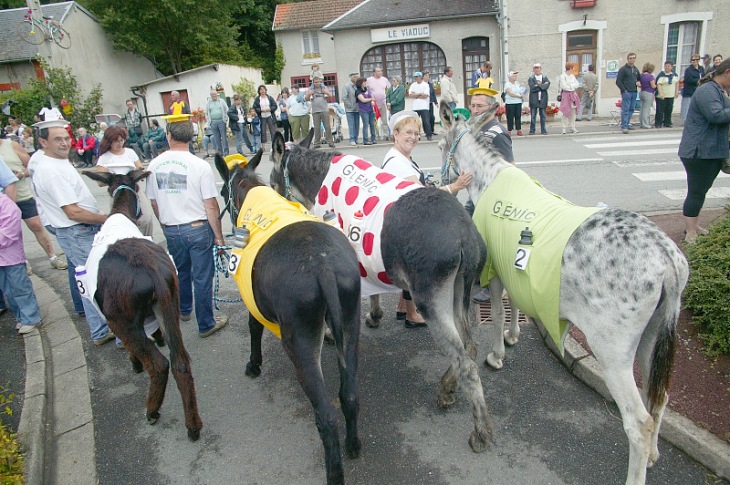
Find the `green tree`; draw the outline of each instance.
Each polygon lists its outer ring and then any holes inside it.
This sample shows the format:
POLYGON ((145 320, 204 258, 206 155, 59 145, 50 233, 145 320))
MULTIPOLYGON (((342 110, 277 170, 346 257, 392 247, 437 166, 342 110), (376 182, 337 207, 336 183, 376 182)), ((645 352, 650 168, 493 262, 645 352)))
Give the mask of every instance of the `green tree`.
POLYGON ((226 0, 208 0, 201 2, 193 0, 160 0, 151 3, 147 0, 81 0, 83 4, 97 15, 116 48, 149 57, 163 74, 174 74, 203 65, 217 62, 239 64, 244 59, 237 44, 238 32, 231 19, 234 3, 226 0))

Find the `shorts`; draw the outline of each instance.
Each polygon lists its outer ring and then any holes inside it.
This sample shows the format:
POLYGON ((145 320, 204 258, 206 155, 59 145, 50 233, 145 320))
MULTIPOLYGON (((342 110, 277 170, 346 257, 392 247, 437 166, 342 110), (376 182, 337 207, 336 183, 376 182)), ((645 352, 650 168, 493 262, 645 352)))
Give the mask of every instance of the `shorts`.
POLYGON ((23 221, 39 215, 35 200, 33 197, 24 201, 15 203, 20 208, 23 221))

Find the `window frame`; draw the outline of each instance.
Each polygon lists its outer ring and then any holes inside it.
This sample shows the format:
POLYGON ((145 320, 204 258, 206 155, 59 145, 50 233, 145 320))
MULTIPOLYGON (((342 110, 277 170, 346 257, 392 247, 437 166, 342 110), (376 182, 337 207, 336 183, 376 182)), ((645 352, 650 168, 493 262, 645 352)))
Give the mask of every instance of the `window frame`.
POLYGON ((316 30, 301 30, 300 33, 302 52, 302 56, 303 64, 308 64, 321 63, 321 51, 319 43, 319 32, 316 30), (316 51, 314 45, 316 42, 316 51))

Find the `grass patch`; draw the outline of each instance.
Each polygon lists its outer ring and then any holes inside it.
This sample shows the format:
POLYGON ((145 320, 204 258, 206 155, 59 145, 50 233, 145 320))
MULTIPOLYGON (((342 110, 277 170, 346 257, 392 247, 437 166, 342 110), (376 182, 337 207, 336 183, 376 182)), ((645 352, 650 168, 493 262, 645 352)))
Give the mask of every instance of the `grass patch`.
MULTIPOLYGON (((16 434, 11 431, 7 425, 0 422, 0 484, 5 485, 24 484, 23 469, 23 458, 20 447, 16 439, 16 434)), ((0 414, 12 416, 12 409, 10 406, 14 398, 14 393, 7 393, 7 389, 0 387, 0 414)))

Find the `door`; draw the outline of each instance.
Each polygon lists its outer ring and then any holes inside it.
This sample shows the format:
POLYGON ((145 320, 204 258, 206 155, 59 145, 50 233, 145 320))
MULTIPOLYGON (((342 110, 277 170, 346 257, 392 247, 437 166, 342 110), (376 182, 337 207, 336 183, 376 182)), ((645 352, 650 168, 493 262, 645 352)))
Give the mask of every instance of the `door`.
POLYGON ((489 39, 486 37, 473 37, 462 40, 462 57, 464 86, 465 106, 468 108, 471 97, 466 94, 471 87, 471 83, 472 73, 479 68, 481 64, 490 60, 489 49, 489 39))

